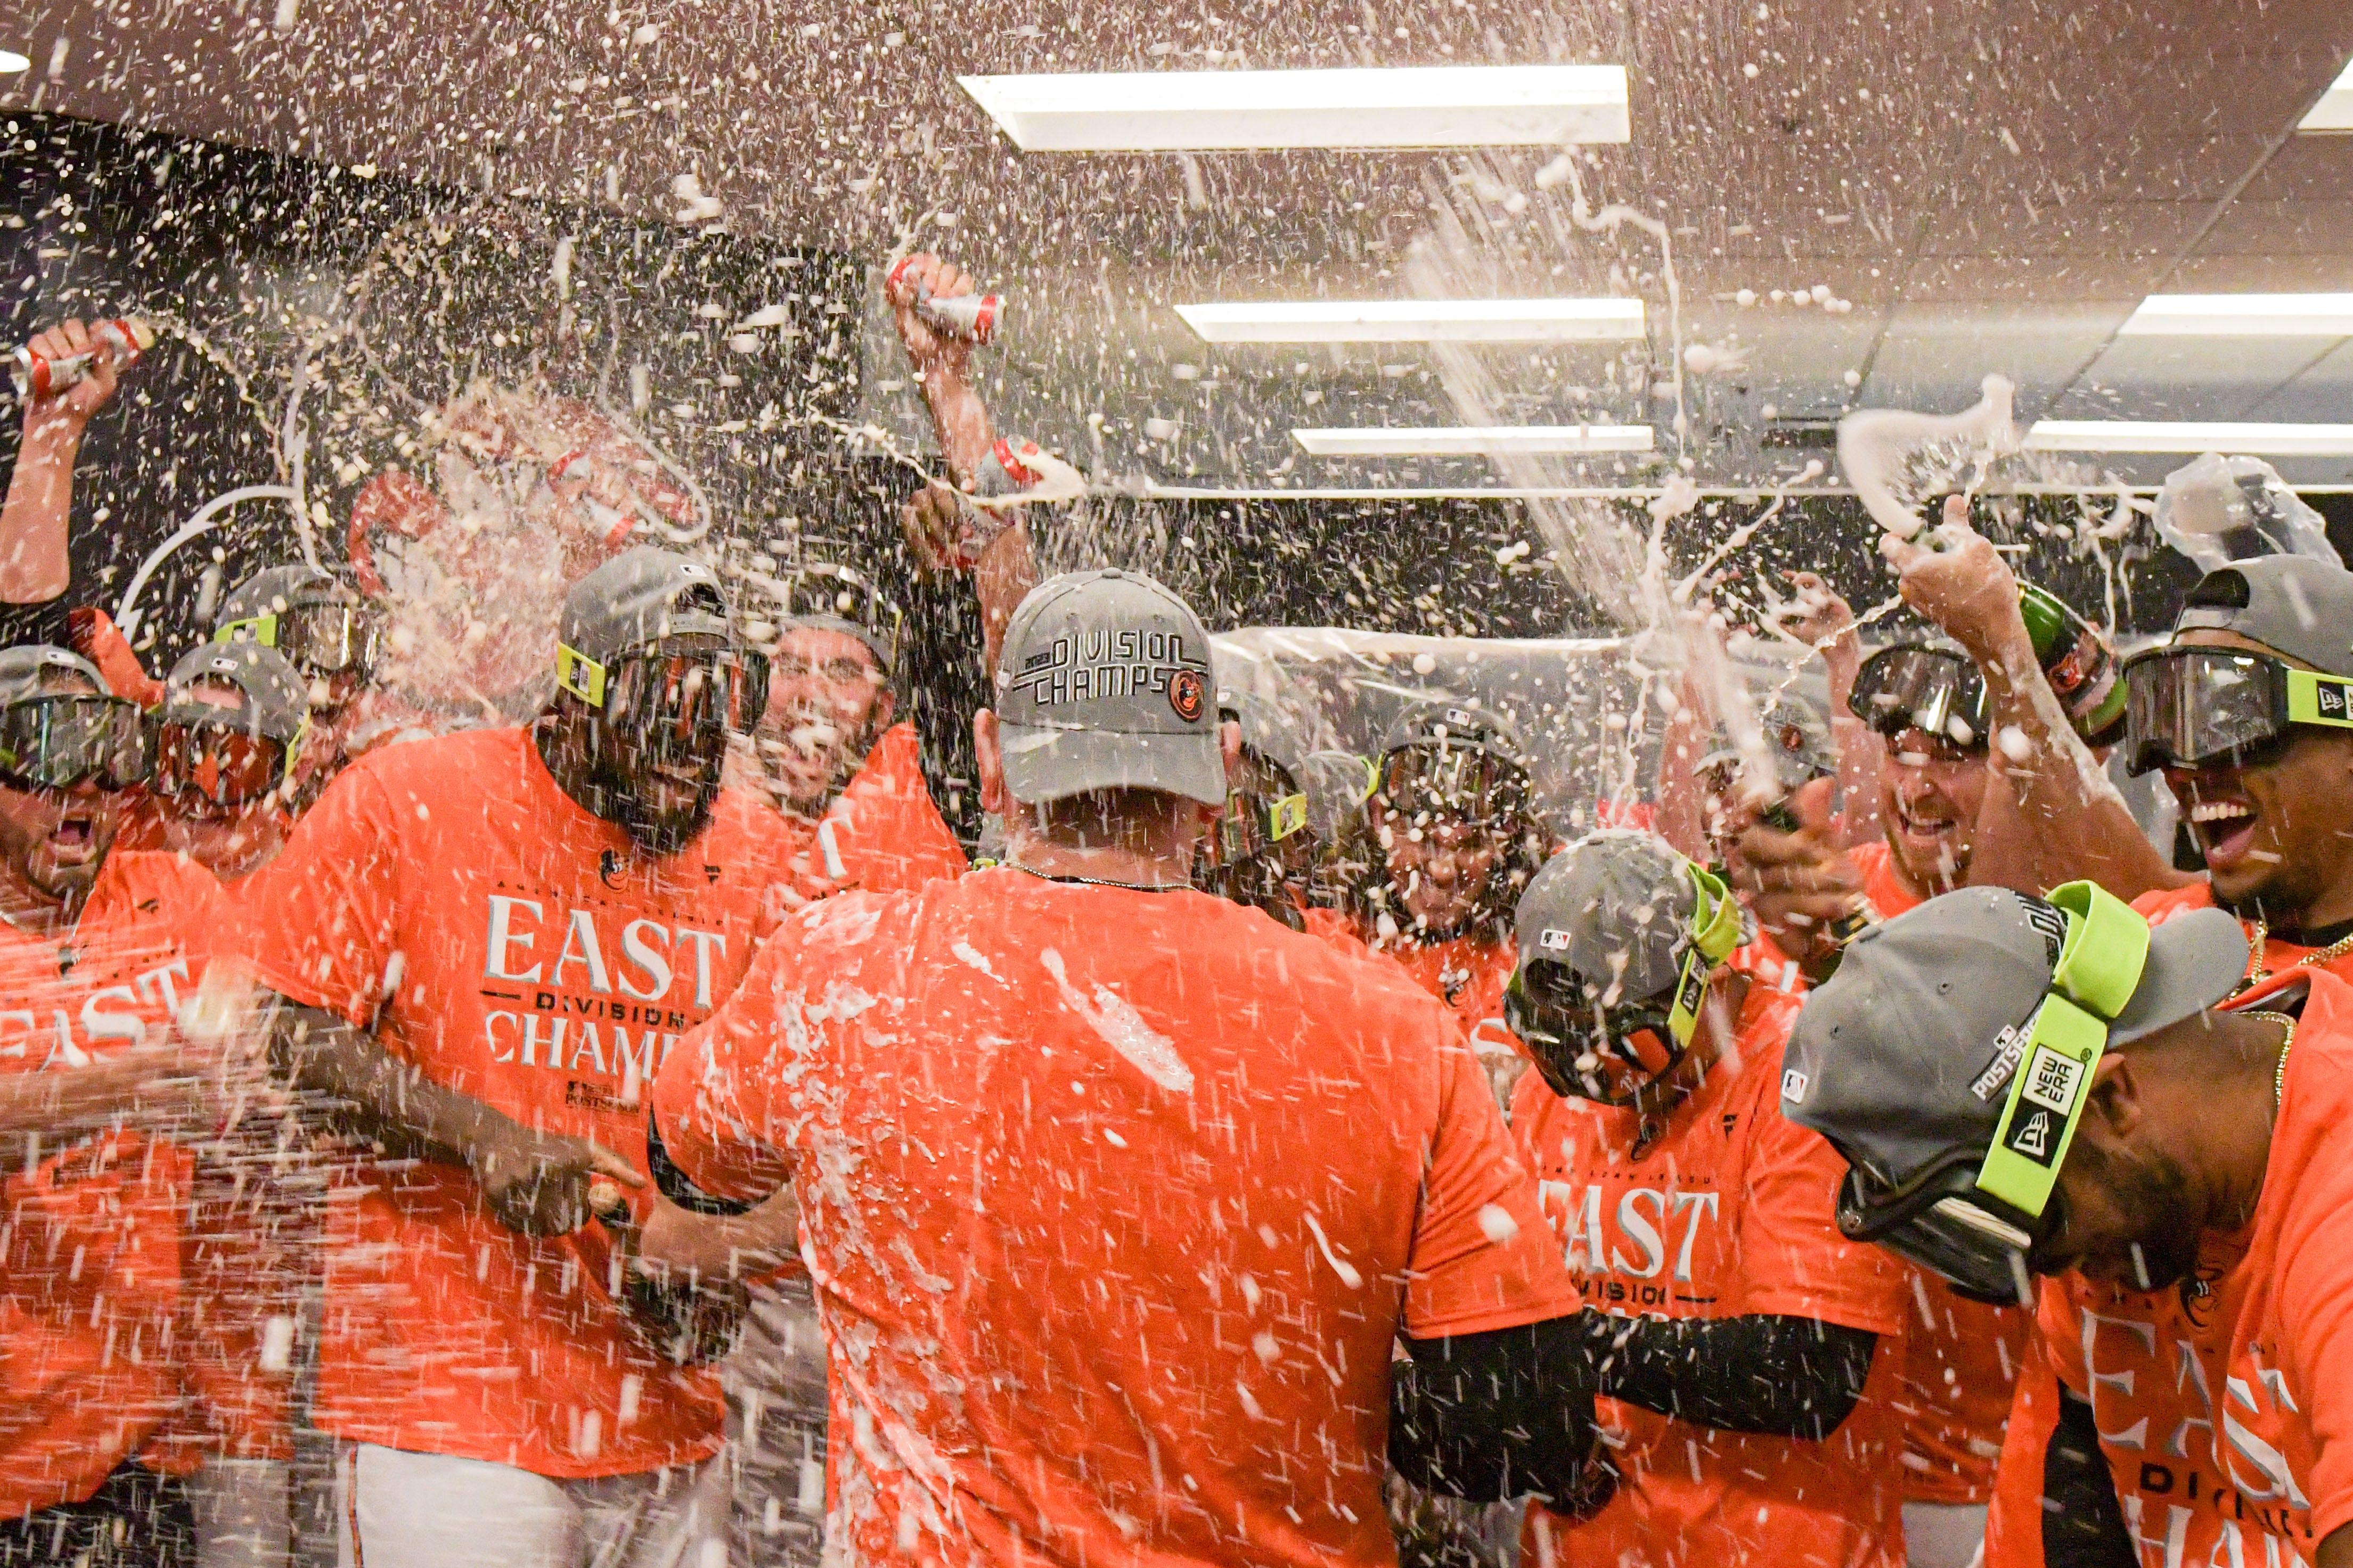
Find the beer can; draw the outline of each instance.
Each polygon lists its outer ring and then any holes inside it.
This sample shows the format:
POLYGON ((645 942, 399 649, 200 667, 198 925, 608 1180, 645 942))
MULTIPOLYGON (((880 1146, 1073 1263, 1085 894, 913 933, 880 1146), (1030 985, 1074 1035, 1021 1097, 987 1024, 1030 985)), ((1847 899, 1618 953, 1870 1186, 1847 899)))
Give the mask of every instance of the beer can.
POLYGON ((86 379, 97 353, 106 352, 120 368, 132 364, 155 340, 151 325, 137 319, 116 319, 95 322, 90 331, 96 343, 89 350, 51 359, 23 344, 12 355, 12 376, 16 393, 23 399, 44 398, 62 392, 86 379))

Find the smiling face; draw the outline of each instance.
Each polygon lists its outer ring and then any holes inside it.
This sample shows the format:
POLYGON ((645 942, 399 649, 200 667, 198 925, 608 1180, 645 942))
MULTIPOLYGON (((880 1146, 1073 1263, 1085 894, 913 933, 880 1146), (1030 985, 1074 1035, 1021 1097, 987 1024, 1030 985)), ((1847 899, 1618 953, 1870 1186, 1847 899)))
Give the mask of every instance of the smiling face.
MULTIPOLYGON (((63 907, 86 897, 122 823, 129 791, 103 791, 93 779, 69 789, 20 789, 0 784, 0 863, 37 904, 63 907)), ((58 671, 45 678, 39 689, 43 695, 95 693, 85 679, 58 671)))
POLYGON ((1883 770, 1881 811, 1883 829, 1896 868, 1906 885, 1925 897, 1952 890, 1965 879, 1974 847, 1974 829, 1984 805, 1989 780, 1986 755, 1914 728, 1886 738, 1887 764, 1883 770))
POLYGON ((799 816, 818 816, 861 766, 876 735, 888 721, 894 702, 879 659, 862 640, 847 633, 823 626, 786 626, 772 653, 767 702, 754 736, 758 758, 781 805, 799 816))
MULTIPOLYGON (((2226 907, 2259 913, 2283 928, 2331 923, 2353 914, 2353 733, 2295 726, 2285 742, 2234 767, 2167 768, 2165 777, 2211 875, 2214 896, 2226 907)), ((2279 659, 2279 654, 2230 632, 2194 629, 2179 636, 2179 645, 2237 649, 2279 659)))

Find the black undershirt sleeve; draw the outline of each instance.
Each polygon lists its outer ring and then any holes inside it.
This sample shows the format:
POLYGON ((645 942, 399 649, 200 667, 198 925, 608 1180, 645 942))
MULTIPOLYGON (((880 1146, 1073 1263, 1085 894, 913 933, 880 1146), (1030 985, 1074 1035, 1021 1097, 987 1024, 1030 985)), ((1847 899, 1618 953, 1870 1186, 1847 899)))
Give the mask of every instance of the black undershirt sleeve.
POLYGON ((0 648, 47 645, 69 649, 72 648, 69 610, 65 595, 52 599, 24 603, 0 603, 0 648))
POLYGON ((1563 1511, 1583 1513, 1606 1500, 1613 1479, 1606 1463, 1595 1463, 1594 1372, 1583 1313, 1505 1330, 1406 1342, 1410 1360, 1392 1364, 1389 1445, 1390 1461, 1406 1479, 1427 1491, 1487 1503, 1535 1493, 1563 1511))
POLYGON ((1689 1423, 1724 1430, 1820 1441, 1838 1429, 1861 1399, 1878 1339, 1873 1332, 1792 1316, 1761 1314, 1715 1320, 1602 1317, 1596 1330, 1601 1394, 1689 1423))
POLYGON ((671 1203, 692 1213, 714 1216, 740 1215, 757 1206, 756 1201, 738 1200, 710 1194, 697 1187, 670 1157, 654 1115, 649 1110, 647 1125, 647 1152, 649 1171, 658 1191, 671 1203))
POLYGON ((2062 1390, 2058 1420, 2044 1447, 2041 1527, 2044 1568, 2137 1568, 2139 1555, 2125 1521, 2109 1466, 2100 1448, 2096 1421, 2091 1405, 2062 1390))

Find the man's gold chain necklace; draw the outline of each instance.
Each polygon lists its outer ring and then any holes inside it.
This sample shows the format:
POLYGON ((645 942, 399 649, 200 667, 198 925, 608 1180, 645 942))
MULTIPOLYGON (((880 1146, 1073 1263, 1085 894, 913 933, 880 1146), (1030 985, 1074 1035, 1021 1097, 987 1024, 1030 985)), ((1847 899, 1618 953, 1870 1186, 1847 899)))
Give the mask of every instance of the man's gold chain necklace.
MULTIPOLYGON (((2234 994, 2242 993, 2271 977, 2273 973, 2265 962, 2268 939, 2267 922, 2260 916, 2253 921, 2254 930, 2253 942, 2255 967, 2251 974, 2242 982, 2234 994)), ((2291 973, 2296 969, 2325 963, 2353 951, 2353 933, 2325 947, 2312 951, 2282 973, 2291 973)))

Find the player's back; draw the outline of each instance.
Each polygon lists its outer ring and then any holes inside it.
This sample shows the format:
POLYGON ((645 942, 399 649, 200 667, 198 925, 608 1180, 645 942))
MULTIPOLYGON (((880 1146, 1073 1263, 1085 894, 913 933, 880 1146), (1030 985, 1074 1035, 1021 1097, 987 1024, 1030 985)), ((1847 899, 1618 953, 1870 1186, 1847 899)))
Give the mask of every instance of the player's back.
POLYGON ((806 1236, 834 1336, 839 1504, 867 1551, 962 1560, 1380 1562, 1391 1555, 1379 1491, 1390 1343, 1407 1310, 1408 1268, 1457 1279, 1444 1303, 1416 1297, 1413 1318, 1472 1332, 1509 1288, 1459 1267, 1464 1254, 1519 1255, 1511 1214, 1440 1170, 1422 1190, 1442 1125, 1451 1148, 1495 1135, 1477 1166, 1488 1182, 1514 1178, 1497 1116, 1443 1008, 1398 974, 1208 895, 1053 882, 999 868, 892 899, 837 900, 786 925, 792 962, 754 969, 775 995, 773 1140, 799 1156, 806 1236))

